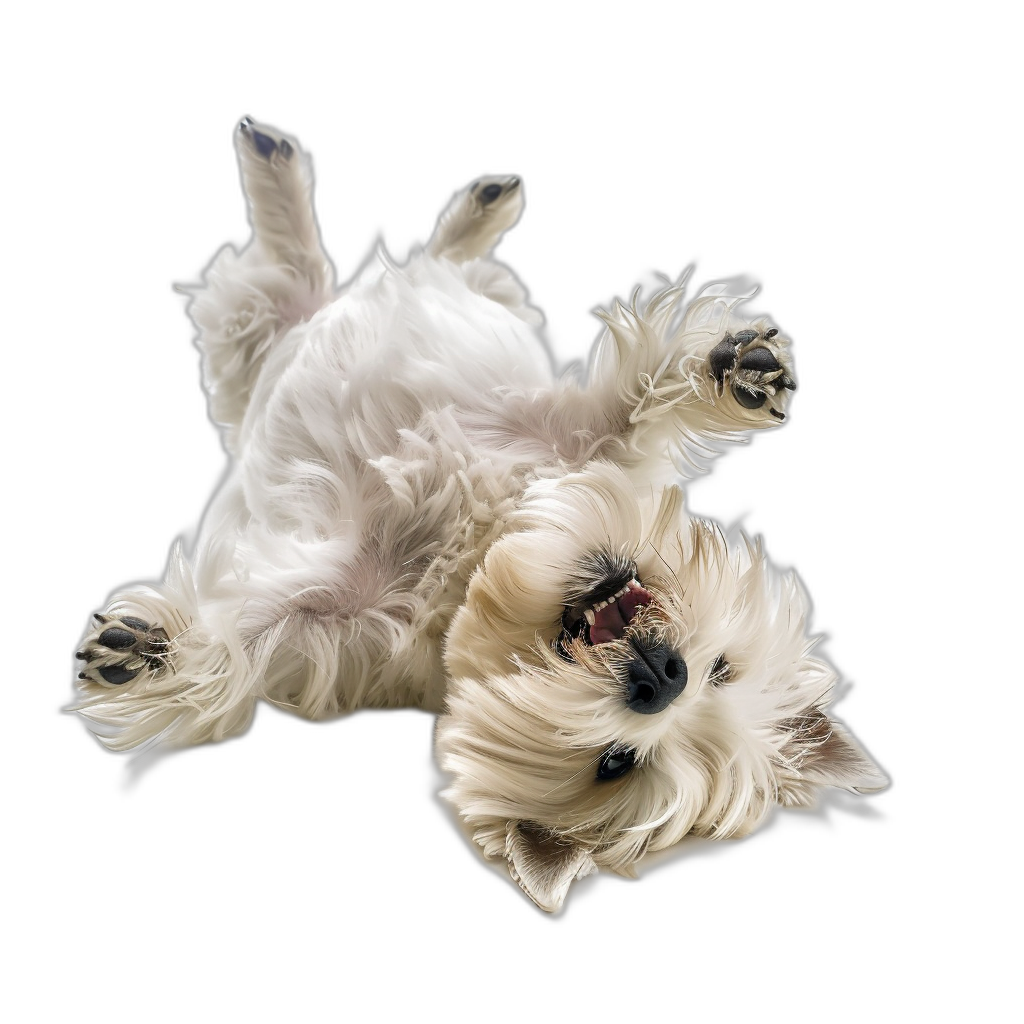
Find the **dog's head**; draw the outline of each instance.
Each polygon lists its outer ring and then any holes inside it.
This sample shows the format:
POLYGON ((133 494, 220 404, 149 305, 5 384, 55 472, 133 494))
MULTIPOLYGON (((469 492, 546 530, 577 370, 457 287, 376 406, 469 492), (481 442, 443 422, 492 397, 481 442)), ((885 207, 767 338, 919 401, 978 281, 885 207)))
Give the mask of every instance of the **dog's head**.
POLYGON ((446 793, 488 856, 507 858, 512 875, 543 910, 558 909, 572 881, 602 866, 629 875, 642 854, 674 844, 689 833, 715 838, 743 835, 758 826, 774 804, 808 805, 818 786, 832 785, 860 792, 882 788, 887 780, 852 738, 825 713, 836 678, 828 665, 810 654, 814 642, 805 632, 807 601, 795 578, 772 573, 758 545, 745 540, 733 551, 716 526, 684 516, 679 492, 671 488, 645 508, 620 469, 597 462, 581 473, 533 485, 510 532, 490 549, 449 632, 446 654, 450 683, 447 711, 438 724, 437 743, 442 765, 454 778, 446 793))

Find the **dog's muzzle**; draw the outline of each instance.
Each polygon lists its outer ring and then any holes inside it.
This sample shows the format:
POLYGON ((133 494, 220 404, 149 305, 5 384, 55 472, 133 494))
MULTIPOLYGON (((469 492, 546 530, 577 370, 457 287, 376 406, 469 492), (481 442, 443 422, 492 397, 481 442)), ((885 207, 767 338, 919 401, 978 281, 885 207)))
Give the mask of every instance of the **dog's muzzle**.
POLYGON ((627 667, 627 684, 628 688, 627 705, 631 710, 641 714, 656 714, 668 707, 686 686, 688 674, 685 662, 679 653, 665 642, 656 643, 633 637, 630 642, 636 655, 627 667))

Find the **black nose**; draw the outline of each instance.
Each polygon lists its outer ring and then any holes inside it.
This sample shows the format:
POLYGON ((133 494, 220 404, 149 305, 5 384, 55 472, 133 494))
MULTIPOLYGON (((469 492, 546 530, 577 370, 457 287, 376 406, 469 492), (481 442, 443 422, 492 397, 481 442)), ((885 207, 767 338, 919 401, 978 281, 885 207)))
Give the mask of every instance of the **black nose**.
POLYGON ((632 645, 636 655, 627 667, 628 687, 627 705, 631 710, 643 714, 654 714, 663 711, 685 688, 687 681, 687 667, 681 655, 666 643, 657 643, 633 639, 632 645))

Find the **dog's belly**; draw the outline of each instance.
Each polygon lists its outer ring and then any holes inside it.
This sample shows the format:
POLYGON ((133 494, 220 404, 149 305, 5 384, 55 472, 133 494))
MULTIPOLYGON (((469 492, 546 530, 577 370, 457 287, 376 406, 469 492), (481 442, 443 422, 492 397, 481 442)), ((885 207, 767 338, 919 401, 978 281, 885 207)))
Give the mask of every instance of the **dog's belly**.
MULTIPOLYGON (((391 270, 359 284, 278 343, 256 388, 242 436, 236 493, 239 529, 233 542, 233 570, 281 584, 286 576, 274 564, 278 552, 287 550, 288 590, 250 629, 256 635, 284 616, 311 616, 340 624, 364 622, 360 634, 378 668, 359 675, 365 684, 353 703, 438 705, 444 684, 439 650, 448 623, 463 600, 466 582, 515 505, 536 466, 493 438, 483 439, 463 425, 477 413, 494 413, 508 388, 523 391, 552 386, 546 352, 528 325, 507 308, 467 288, 458 268, 431 264, 421 275, 391 270)), ((339 706, 353 707, 345 693, 344 672, 337 679, 339 706)))
MULTIPOLYGON (((508 308, 468 288, 460 267, 428 261, 400 270, 378 268, 358 281, 346 294, 278 342, 257 385, 243 435, 244 459, 277 454, 290 464, 299 459, 328 465, 364 463, 395 454, 402 445, 402 431, 416 430, 425 418, 442 410, 491 411, 501 406, 503 391, 551 388, 553 382, 548 352, 528 325, 508 308)), ((273 473, 267 480, 272 487, 280 477, 273 473)))

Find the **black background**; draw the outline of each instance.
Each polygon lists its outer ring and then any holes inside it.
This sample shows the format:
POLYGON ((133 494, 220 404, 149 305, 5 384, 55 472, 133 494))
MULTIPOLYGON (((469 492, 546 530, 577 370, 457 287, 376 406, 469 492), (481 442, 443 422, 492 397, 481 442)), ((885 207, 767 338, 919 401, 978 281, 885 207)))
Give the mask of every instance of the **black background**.
POLYGON ((347 935, 407 928, 441 927, 473 946, 475 936, 509 935, 601 951, 609 935, 679 926, 722 942, 781 926, 801 943, 808 918, 826 918, 826 930, 886 930, 890 891, 900 880, 895 854, 901 732, 892 718, 896 669, 883 639, 902 615, 885 514, 892 431, 863 353, 867 297, 878 284, 879 235, 861 185, 876 172, 860 154, 859 116, 845 109, 825 120, 798 100, 770 110, 753 95, 743 117, 688 102, 666 112, 666 96, 606 97, 579 92, 525 101, 511 89, 414 88, 396 103, 366 82, 360 96, 233 86, 213 101, 203 87, 182 88, 139 110, 128 81, 53 151, 55 281, 52 301, 70 335, 57 355, 38 337, 40 366, 58 359, 60 435, 50 504, 58 525, 45 526, 56 561, 41 588, 48 640, 34 655, 45 685, 42 738, 26 766, 22 794, 39 822, 38 849, 59 850, 61 913, 130 922, 128 930, 163 926, 181 912, 223 923, 305 915, 347 935), (746 273, 763 285, 748 309, 768 312, 794 340, 799 388, 786 425, 734 450, 689 492, 693 510, 763 535, 772 560, 798 569, 814 600, 814 628, 853 689, 837 711, 895 779, 894 791, 869 803, 874 815, 784 820, 755 839, 657 871, 638 883, 599 882, 551 922, 478 864, 432 801, 431 719, 413 714, 365 715, 330 726, 310 726, 263 710, 245 739, 168 760, 126 792, 123 762, 100 751, 75 718, 59 713, 70 697, 74 652, 92 611, 123 582, 159 578, 174 537, 193 529, 225 466, 199 384, 199 358, 175 283, 193 283, 221 244, 246 242, 245 210, 230 138, 234 124, 244 113, 296 135, 313 157, 324 242, 344 281, 380 236, 397 259, 428 238, 436 216, 454 190, 483 173, 518 173, 525 179, 526 211, 499 249, 547 316, 550 342, 562 361, 585 353, 598 332, 591 309, 696 262, 695 284, 746 273))

